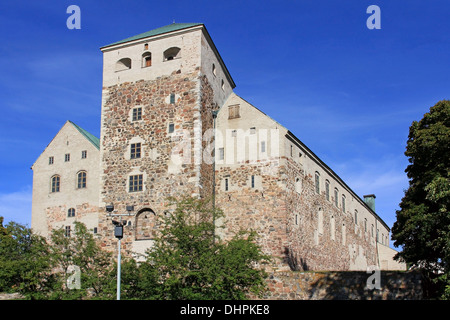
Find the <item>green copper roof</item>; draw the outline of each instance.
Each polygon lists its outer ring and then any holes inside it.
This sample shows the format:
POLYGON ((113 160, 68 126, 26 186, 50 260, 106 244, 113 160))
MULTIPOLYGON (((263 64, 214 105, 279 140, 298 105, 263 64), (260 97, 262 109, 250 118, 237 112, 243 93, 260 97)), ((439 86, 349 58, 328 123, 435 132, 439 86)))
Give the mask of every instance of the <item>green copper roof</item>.
POLYGON ((95 136, 83 129, 71 121, 69 120, 67 121, 70 123, 82 134, 98 149, 100 149, 100 142, 99 138, 95 137, 95 136))
POLYGON ((180 30, 187 28, 191 28, 189 27, 204 25, 201 23, 173 23, 169 25, 168 25, 139 34, 122 40, 105 46, 103 47, 109 47, 107 46, 115 45, 127 42, 144 38, 159 35, 170 32, 180 30))

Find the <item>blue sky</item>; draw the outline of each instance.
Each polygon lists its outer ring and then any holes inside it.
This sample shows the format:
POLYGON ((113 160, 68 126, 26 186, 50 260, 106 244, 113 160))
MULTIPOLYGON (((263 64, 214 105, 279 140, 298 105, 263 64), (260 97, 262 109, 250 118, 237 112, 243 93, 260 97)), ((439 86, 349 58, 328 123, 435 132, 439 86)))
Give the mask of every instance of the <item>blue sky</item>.
POLYGON ((209 1, 142 1, 43 0, 37 1, 5 0, 0 3, 0 105, 2 113, 0 120, 0 214, 8 221, 12 220, 29 225, 31 221, 32 165, 66 120, 70 120, 99 137, 102 76, 102 55, 99 47, 174 22, 200 22, 205 24, 236 84, 235 92, 289 129, 338 174, 359 195, 376 193, 376 211, 391 228, 395 220, 395 212, 409 182, 404 171, 408 163, 404 153, 409 127, 413 120, 418 120, 439 100, 450 98, 450 0, 398 0, 347 0, 209 1), (81 30, 70 30, 66 27, 67 7, 74 4, 81 8, 81 30), (381 30, 369 30, 366 25, 368 6, 375 4, 381 8, 381 30))

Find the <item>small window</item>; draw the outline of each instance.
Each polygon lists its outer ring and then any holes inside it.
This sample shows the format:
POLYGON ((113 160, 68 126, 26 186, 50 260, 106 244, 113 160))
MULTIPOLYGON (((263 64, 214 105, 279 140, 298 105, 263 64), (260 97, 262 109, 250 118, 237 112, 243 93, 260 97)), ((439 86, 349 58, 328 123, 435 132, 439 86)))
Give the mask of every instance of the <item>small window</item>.
POLYGON ((144 46, 144 50, 148 50, 148 43, 145 43, 144 46))
POLYGON ((93 229, 93 233, 96 234, 97 234, 98 230, 97 227, 94 227, 93 229))
POLYGON ((133 143, 132 145, 131 143, 131 147, 130 158, 132 159, 136 159, 141 158, 141 143, 133 143))
POLYGON ((134 175, 129 177, 129 192, 135 192, 142 191, 143 189, 143 175, 134 175))
POLYGON ((266 151, 266 142, 265 141, 261 141, 261 153, 265 153, 266 151))
POLYGON ((54 157, 52 156, 50 157, 49 158, 49 165, 53 164, 54 162, 54 157))
POLYGON ((233 105, 228 107, 229 115, 228 119, 240 118, 239 107, 241 106, 237 105, 233 105))
POLYGON ((215 64, 212 64, 212 72, 215 77, 216 75, 216 68, 215 64))
POLYGON ((237 137, 237 130, 232 130, 231 135, 233 137, 237 137))
POLYGON ((60 192, 60 176, 58 175, 56 175, 51 178, 51 192, 60 192))
POLYGON ((329 201, 330 201, 330 190, 329 192, 330 183, 327 179, 325 183, 325 188, 326 200, 329 201))
POLYGON ((253 174, 251 177, 251 188, 255 188, 255 177, 253 174))
POLYGON ((115 70, 116 72, 126 70, 131 69, 131 59, 129 58, 123 58, 116 62, 115 70))
POLYGON ((137 121, 142 120, 142 107, 135 107, 137 108, 133 108, 132 119, 132 121, 137 121))
POLYGON ((68 153, 69 154, 65 154, 65 162, 70 162, 70 154, 68 153))
POLYGON ((71 227, 69 226, 65 226, 65 237, 70 237, 71 233, 71 227))
POLYGON ((82 159, 86 159, 87 157, 87 150, 83 150, 82 153, 81 157, 82 159))
POLYGON ((346 210, 345 206, 345 202, 346 200, 345 195, 342 195, 342 212, 346 213, 345 212, 345 208, 346 210))
POLYGON ((290 155, 292 158, 293 154, 293 145, 290 145, 290 155))
POLYGON ((221 89, 224 90, 225 88, 225 84, 223 80, 221 82, 221 89))
POLYGON ((176 47, 173 47, 168 49, 163 53, 164 57, 164 61, 170 61, 175 59, 180 58, 180 48, 176 47))
POLYGON ((219 148, 219 160, 224 160, 224 148, 222 147, 223 148, 219 148))
POLYGON ((142 56, 142 67, 150 67, 152 64, 152 57, 150 52, 145 52, 142 56))
POLYGON ((73 208, 69 208, 68 211, 68 217, 75 217, 75 209, 73 208))
POLYGON ((366 233, 367 231, 367 218, 365 218, 364 221, 364 229, 366 233))
POLYGON ((228 191, 229 187, 229 183, 228 178, 225 178, 225 191, 228 191))
POLYGON ((170 123, 168 127, 168 133, 173 133, 174 131, 174 124, 172 123, 170 123))
POLYGON ((170 104, 175 104, 175 95, 176 94, 172 93, 170 95, 170 104))
POLYGON ((338 207, 338 190, 339 189, 335 188, 334 193, 335 206, 338 207))
POLYGON ((250 134, 256 134, 256 128, 255 127, 251 127, 250 130, 250 134))
POLYGON ((79 189, 86 188, 86 175, 87 177, 86 171, 82 171, 77 174, 77 188, 79 189))
POLYGON ((302 180, 300 178, 296 178, 295 185, 295 189, 297 193, 301 193, 302 191, 302 180))
POLYGON ((358 214, 357 210, 355 210, 354 217, 354 221, 357 226, 358 223, 358 214))
POLYGON ((316 172, 315 175, 315 190, 317 194, 320 194, 320 179, 319 181, 320 176, 318 172, 316 172))

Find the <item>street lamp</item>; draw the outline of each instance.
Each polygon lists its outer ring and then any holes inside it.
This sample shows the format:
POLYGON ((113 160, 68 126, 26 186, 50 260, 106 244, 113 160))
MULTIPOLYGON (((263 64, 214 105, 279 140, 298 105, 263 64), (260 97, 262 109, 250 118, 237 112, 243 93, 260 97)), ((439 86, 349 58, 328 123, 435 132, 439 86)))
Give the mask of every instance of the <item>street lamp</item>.
POLYGON ((114 235, 118 240, 118 247, 117 270, 117 300, 120 300, 121 272, 121 240, 123 237, 123 227, 126 223, 126 220, 122 222, 122 216, 128 216, 132 215, 132 211, 134 210, 134 206, 126 206, 126 210, 128 211, 128 214, 111 214, 114 210, 114 205, 106 205, 106 210, 109 214, 109 216, 119 216, 119 221, 113 220, 111 221, 115 226, 114 231, 114 235))

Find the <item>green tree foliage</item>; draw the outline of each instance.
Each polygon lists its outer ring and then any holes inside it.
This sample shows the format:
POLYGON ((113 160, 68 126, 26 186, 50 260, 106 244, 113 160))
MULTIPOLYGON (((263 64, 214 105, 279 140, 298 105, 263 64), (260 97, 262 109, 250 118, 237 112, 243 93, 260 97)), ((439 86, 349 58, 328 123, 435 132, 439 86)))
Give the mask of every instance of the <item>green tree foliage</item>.
POLYGON ((403 250, 398 254, 397 258, 422 268, 431 276, 437 277, 446 287, 450 295, 449 279, 450 265, 450 216, 449 212, 450 204, 450 101, 444 99, 431 108, 420 121, 414 121, 410 128, 405 155, 408 157, 409 163, 405 171, 409 179, 409 186, 400 204, 400 208, 397 212, 397 219, 392 229, 392 237, 395 246, 402 246, 403 250))
POLYGON ((85 225, 79 222, 74 222, 75 226, 73 234, 68 238, 65 234, 65 230, 62 229, 54 230, 51 235, 51 253, 53 260, 53 266, 59 271, 58 274, 59 285, 55 287, 50 298, 55 299, 80 299, 88 297, 99 299, 100 298, 108 299, 113 297, 115 293, 114 278, 114 265, 111 253, 101 249, 91 232, 88 231, 85 225), (67 281, 73 274, 73 269, 69 266, 75 266, 79 268, 80 280, 80 289, 74 289, 73 286, 68 286, 67 281))
MULTIPOLYGON (((0 222, 0 291, 7 292, 19 292, 31 298, 41 298, 51 291, 55 281, 51 271, 52 264, 49 258, 50 251, 44 238, 33 234, 30 229, 23 225, 11 221, 5 228, 0 222)), ((0 217, 1 222, 4 220, 0 217)))
POLYGON ((196 300, 205 299, 245 299, 247 294, 251 293, 256 295, 264 293, 266 273, 258 267, 270 259, 261 253, 259 246, 255 242, 255 234, 251 232, 241 232, 228 242, 223 241, 216 237, 215 221, 223 216, 222 210, 211 207, 210 203, 192 198, 186 198, 172 204, 177 206, 172 212, 162 216, 160 235, 156 240, 153 248, 147 252, 147 262, 141 266, 142 277, 147 283, 140 288, 147 293, 148 297, 160 299, 192 299, 196 300))

